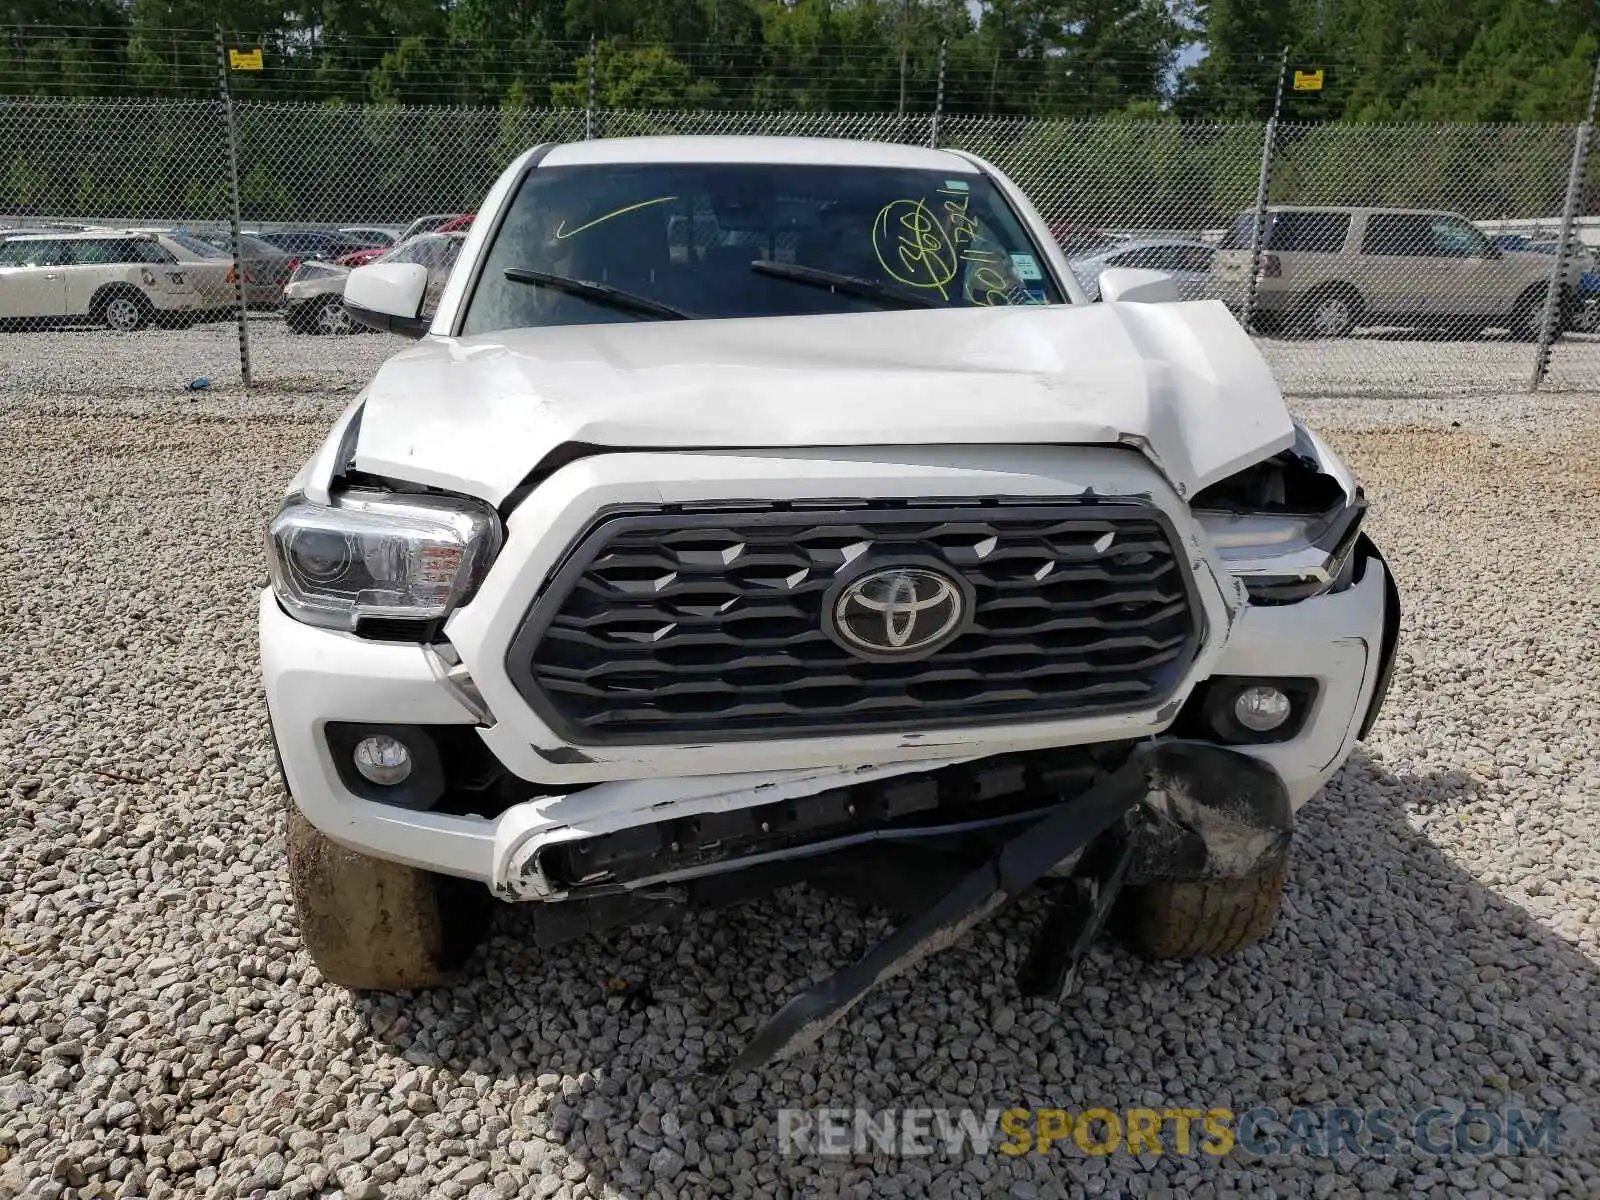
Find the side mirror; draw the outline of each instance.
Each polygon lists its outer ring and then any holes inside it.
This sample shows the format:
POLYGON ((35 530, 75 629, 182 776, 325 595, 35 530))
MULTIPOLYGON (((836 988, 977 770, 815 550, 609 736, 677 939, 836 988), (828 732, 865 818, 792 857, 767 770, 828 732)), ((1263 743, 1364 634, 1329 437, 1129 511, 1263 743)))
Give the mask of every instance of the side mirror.
POLYGON ((344 291, 345 307, 353 320, 372 328, 412 338, 422 338, 430 323, 421 313, 428 281, 427 269, 417 263, 380 263, 354 268, 347 279, 344 291))
POLYGON ((1175 302, 1180 299, 1176 282, 1169 273, 1148 269, 1115 267, 1106 269, 1099 275, 1100 298, 1107 303, 1119 302, 1160 303, 1175 302))

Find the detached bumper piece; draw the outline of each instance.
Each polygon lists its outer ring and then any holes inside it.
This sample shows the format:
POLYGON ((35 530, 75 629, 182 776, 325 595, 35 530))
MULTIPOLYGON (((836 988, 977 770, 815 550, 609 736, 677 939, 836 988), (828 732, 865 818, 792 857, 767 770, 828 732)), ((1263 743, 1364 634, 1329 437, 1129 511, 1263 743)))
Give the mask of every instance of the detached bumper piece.
POLYGON ((868 954, 815 989, 795 997, 761 1029, 728 1069, 744 1072, 804 1050, 841 1019, 875 986, 958 941, 966 932, 1062 863, 1077 856, 1077 868, 1067 894, 1047 917, 1018 982, 1029 992, 1063 998, 1071 989, 1078 968, 1108 918, 1124 885, 1160 878, 1198 879, 1248 874, 1265 869, 1286 856, 1292 832, 1292 810, 1282 782, 1271 768, 1243 754, 1203 742, 1167 741, 1141 744, 1122 767, 1076 798, 1061 804, 1003 845, 996 857, 966 875, 925 913, 901 926, 868 954))
POLYGON ((878 839, 915 839, 954 829, 968 831, 1034 821, 1059 805, 1062 796, 1081 795, 1124 762, 1137 743, 1121 741, 992 757, 871 784, 833 790, 805 798, 630 827, 622 831, 555 844, 541 854, 538 865, 552 885, 587 897, 696 874, 736 870, 774 852, 815 852, 878 839))

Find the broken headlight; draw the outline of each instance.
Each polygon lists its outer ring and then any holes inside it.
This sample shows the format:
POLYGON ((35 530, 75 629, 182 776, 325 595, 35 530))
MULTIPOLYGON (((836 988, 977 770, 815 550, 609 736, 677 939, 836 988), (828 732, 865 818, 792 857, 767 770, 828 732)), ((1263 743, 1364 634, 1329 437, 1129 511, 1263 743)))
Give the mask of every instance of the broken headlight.
POLYGON ((364 619, 425 623, 442 619, 469 597, 500 547, 500 525, 495 512, 470 500, 426 495, 397 495, 376 491, 355 490, 336 495, 330 505, 313 504, 300 495, 288 498, 270 525, 268 537, 272 584, 279 601, 290 614, 308 624, 353 631, 364 619))
POLYGON ((1207 488, 1194 498, 1193 511, 1228 570, 1242 581, 1254 603, 1288 603, 1347 586, 1353 571, 1353 553, 1367 505, 1362 491, 1343 464, 1307 429, 1296 421, 1296 443, 1290 449, 1207 488))
POLYGON ((1353 552, 1366 504, 1362 500, 1318 517, 1202 511, 1195 514, 1229 571, 1241 580, 1255 603, 1287 603, 1347 586, 1353 566, 1353 552))

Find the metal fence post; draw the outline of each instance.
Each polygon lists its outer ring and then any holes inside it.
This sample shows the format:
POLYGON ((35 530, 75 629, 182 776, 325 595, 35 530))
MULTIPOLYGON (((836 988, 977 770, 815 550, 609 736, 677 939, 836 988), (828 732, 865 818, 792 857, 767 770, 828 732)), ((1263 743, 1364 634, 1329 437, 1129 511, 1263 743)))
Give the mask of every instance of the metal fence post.
POLYGON ((239 319, 239 377, 247 388, 250 384, 250 322, 244 307, 244 264, 239 259, 239 133, 233 123, 233 89, 228 80, 228 49, 222 40, 222 25, 217 25, 217 89, 222 108, 222 120, 228 131, 228 243, 233 251, 233 305, 239 319))
POLYGON ((1272 113, 1267 123, 1264 136, 1250 249, 1251 253, 1248 281, 1240 322, 1247 331, 1253 331, 1262 245, 1265 235, 1271 178, 1289 52, 1286 46, 1282 53, 1272 113))
POLYGON ((1573 230, 1585 183, 1586 170, 1600 93, 1600 61, 1598 61, 1584 122, 1576 128, 1573 151, 1555 258, 1546 291, 1529 391, 1538 391, 1548 371, 1553 343, 1559 334, 1565 307, 1562 303, 1562 295, 1572 252, 1573 230))
POLYGON ((585 125, 585 140, 592 140, 595 136, 595 120, 597 87, 596 40, 592 33, 589 42, 587 68, 587 101, 585 125))
POLYGON ((939 132, 944 100, 946 63, 946 41, 942 39, 939 48, 937 85, 935 105, 931 119, 929 144, 931 148, 938 148, 939 132))

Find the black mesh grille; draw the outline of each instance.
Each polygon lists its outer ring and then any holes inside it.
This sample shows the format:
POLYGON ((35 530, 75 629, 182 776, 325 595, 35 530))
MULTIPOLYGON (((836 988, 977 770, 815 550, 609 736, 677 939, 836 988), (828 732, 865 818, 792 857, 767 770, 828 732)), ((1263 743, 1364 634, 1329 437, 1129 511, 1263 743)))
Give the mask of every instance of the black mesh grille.
POLYGON ((713 512, 672 509, 608 514, 593 525, 532 609, 508 656, 508 670, 524 696, 559 733, 578 744, 738 739, 826 732, 853 733, 1097 714, 1156 705, 1174 689, 1198 642, 1197 609, 1187 572, 1162 514, 1150 505, 1076 501, 1049 504, 875 505, 854 510, 751 507, 713 512), (824 597, 842 573, 913 562, 938 566, 970 585, 975 607, 970 627, 952 642, 920 661, 865 661, 842 648, 824 629, 824 597))

